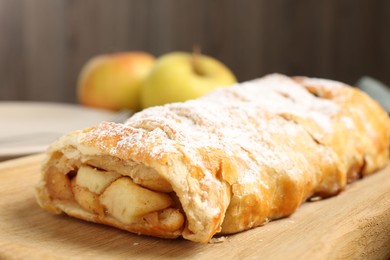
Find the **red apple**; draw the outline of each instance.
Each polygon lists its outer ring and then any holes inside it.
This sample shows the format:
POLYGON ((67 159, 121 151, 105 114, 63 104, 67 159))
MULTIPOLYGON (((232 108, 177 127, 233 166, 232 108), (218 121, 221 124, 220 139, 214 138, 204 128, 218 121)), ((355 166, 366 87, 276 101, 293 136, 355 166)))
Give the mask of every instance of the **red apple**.
POLYGON ((80 103, 87 106, 102 108, 113 110, 128 109, 136 111, 140 109, 140 90, 149 72, 155 61, 155 57, 149 53, 143 52, 129 51, 131 52, 124 52, 101 55, 91 58, 83 67, 79 75, 78 82, 78 98, 80 103))

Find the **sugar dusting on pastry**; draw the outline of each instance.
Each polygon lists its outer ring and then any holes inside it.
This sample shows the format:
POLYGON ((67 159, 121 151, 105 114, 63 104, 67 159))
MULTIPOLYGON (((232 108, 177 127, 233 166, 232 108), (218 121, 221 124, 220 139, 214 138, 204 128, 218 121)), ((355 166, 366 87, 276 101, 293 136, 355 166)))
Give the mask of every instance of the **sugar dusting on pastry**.
MULTIPOLYGON (((326 134, 332 134, 332 116, 339 111, 338 105, 332 101, 315 97, 304 88, 287 77, 279 75, 272 75, 264 78, 233 86, 228 89, 221 89, 201 99, 150 108, 134 115, 121 127, 113 127, 105 125, 97 128, 89 134, 90 138, 99 138, 99 136, 112 136, 115 142, 109 143, 110 153, 116 156, 123 150, 131 150, 135 153, 140 152, 147 152, 151 157, 158 158, 169 153, 181 151, 193 164, 202 168, 206 176, 210 175, 203 166, 203 161, 198 151, 209 148, 240 154, 239 150, 258 151, 244 156, 243 160, 250 165, 248 173, 240 177, 240 181, 249 182, 259 174, 259 169, 254 162, 250 167, 252 160, 268 165, 278 165, 292 160, 286 154, 280 151, 277 144, 273 144, 275 135, 288 135, 292 140, 296 134, 302 134, 302 128, 293 122, 282 123, 284 114, 291 114, 309 120, 317 125, 326 134), (239 105, 242 101, 246 106, 239 105), (256 126, 252 124, 256 121, 256 126)), ((314 136, 319 140, 323 136, 314 136)))
POLYGON ((347 85, 341 82, 328 79, 315 78, 303 77, 301 78, 304 78, 306 84, 311 85, 319 85, 323 87, 331 89, 334 88, 347 87, 347 85))
MULTIPOLYGON (((63 186, 71 187, 74 178, 81 175, 82 171, 75 172, 81 165, 98 168, 103 172, 119 173, 124 179, 114 187, 132 187, 141 194, 150 188, 158 198, 172 196, 167 211, 148 212, 142 220, 129 219, 115 217, 117 203, 111 195, 116 190, 111 187, 105 195, 105 207, 111 207, 111 215, 93 216, 91 212, 87 212, 85 219, 122 228, 135 233, 171 238, 180 236, 196 242, 215 242, 224 241, 225 237, 211 239, 214 234, 230 234, 262 225, 273 219, 284 217, 293 213, 301 203, 313 196, 331 196, 343 190, 349 179, 358 178, 360 173, 369 174, 387 163, 389 142, 387 115, 359 94, 339 83, 317 80, 294 79, 281 75, 270 76, 218 90, 200 99, 150 108, 136 114, 123 124, 104 122, 99 125, 67 135, 51 146, 45 168, 50 173, 43 173, 43 178, 52 177, 66 185, 56 185, 55 181, 51 182, 51 192, 40 187, 42 204, 52 208, 56 207, 78 218, 83 213, 79 205, 68 211, 66 205, 74 201, 45 201, 63 186), (163 230, 171 225, 176 228, 163 230), (151 175, 156 182, 150 183, 151 175), (154 229, 147 226, 155 223, 154 229), (70 171, 69 178, 64 178, 70 171), (337 86, 333 92, 333 85, 337 86), (125 226, 121 221, 125 219, 125 226)), ((130 193, 124 188, 121 193, 130 193)))

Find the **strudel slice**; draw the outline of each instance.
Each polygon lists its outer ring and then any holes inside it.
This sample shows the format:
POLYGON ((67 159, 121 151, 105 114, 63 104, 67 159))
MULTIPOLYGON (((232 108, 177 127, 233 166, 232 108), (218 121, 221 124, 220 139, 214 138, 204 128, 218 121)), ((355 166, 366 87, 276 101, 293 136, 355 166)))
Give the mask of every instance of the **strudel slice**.
POLYGON ((41 180, 37 186, 37 198, 41 207, 53 213, 62 213, 88 221, 109 225, 135 233, 166 238, 182 237, 197 242, 208 242, 215 234, 231 234, 262 225, 271 220, 290 215, 305 201, 314 196, 328 197, 340 193, 349 182, 373 173, 386 165, 389 155, 390 133, 390 121, 386 112, 374 101, 359 90, 338 82, 300 77, 292 78, 274 73, 262 78, 221 89, 199 99, 150 108, 136 114, 122 124, 107 122, 65 135, 49 147, 46 159, 43 164, 41 180))

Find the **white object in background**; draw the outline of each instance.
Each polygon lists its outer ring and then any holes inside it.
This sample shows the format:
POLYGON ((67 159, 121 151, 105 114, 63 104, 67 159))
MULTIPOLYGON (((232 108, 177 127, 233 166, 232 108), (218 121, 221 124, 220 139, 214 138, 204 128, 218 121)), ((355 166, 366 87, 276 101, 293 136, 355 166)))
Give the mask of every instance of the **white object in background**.
POLYGON ((367 76, 363 76, 357 83, 357 87, 365 92, 370 96, 379 102, 385 110, 389 113, 390 113, 390 87, 377 80, 367 76))
POLYGON ((109 121, 122 122, 130 115, 130 111, 120 112, 114 112, 103 110, 83 107, 78 105, 43 102, 17 102, 5 101, 0 103, 0 158, 7 158, 25 155, 45 151, 49 144, 64 134, 74 130, 77 130, 97 124, 103 121, 109 121))

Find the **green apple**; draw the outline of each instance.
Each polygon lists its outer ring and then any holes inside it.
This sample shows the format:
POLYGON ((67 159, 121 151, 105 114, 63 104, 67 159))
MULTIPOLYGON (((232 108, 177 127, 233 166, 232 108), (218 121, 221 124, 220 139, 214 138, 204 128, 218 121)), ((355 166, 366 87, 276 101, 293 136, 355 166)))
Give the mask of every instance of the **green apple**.
POLYGON ((211 57, 205 55, 182 52, 172 52, 159 57, 156 61, 141 90, 141 102, 142 108, 176 102, 180 102, 200 97, 217 88, 228 86, 237 82, 236 78, 230 69, 226 67, 223 63, 211 57))
POLYGON ((81 104, 88 106, 103 108, 112 110, 129 109, 136 111, 140 109, 140 89, 152 67, 156 59, 151 54, 144 52, 128 51, 130 52, 124 52, 99 55, 92 58, 84 65, 79 75, 78 82, 78 99, 81 104))

